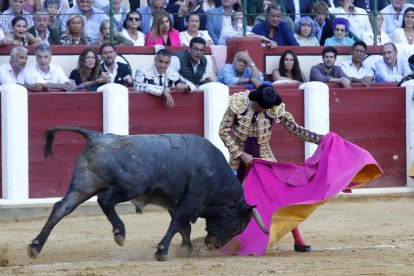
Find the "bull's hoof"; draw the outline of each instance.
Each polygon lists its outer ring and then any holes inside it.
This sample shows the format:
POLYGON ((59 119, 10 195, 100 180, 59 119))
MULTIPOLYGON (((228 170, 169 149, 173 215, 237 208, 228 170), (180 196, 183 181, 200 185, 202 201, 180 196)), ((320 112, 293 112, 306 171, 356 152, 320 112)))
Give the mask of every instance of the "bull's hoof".
POLYGON ((157 252, 154 254, 155 259, 159 261, 167 261, 168 259, 168 254, 161 254, 157 252))
POLYGON ((37 257, 40 253, 40 249, 37 247, 36 242, 38 241, 34 240, 31 244, 29 244, 27 248, 27 252, 29 257, 34 259, 37 258, 37 257))
POLYGON ((191 243, 186 243, 182 242, 181 244, 181 248, 185 249, 186 250, 191 254, 194 250, 193 244, 191 243))
POLYGON ((117 244, 122 247, 123 247, 125 239, 125 237, 119 234, 114 234, 114 239, 117 244))

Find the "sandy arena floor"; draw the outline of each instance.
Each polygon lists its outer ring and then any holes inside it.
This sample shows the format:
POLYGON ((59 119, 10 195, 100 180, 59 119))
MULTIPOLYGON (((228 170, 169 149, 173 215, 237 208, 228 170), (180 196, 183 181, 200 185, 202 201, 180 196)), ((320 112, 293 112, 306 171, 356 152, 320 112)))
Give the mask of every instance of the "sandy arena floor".
POLYGON ((45 222, 45 218, 28 221, 0 222, 0 275, 196 275, 324 275, 360 274, 367 275, 414 275, 414 197, 365 197, 363 198, 342 198, 336 199, 322 206, 306 221, 301 226, 302 234, 313 249, 313 253, 296 253, 292 250, 293 244, 291 235, 284 237, 277 246, 262 257, 243 257, 233 256, 219 257, 216 253, 207 251, 202 245, 202 239, 205 235, 203 220, 199 220, 193 227, 192 237, 196 246, 195 252, 189 257, 184 257, 179 247, 179 235, 172 241, 168 262, 157 262, 153 257, 155 247, 166 231, 170 216, 165 211, 147 210, 144 215, 129 214, 121 216, 126 226, 127 234, 124 248, 118 247, 112 239, 111 226, 104 216, 70 216, 62 220, 53 231, 38 258, 34 260, 28 257, 26 251, 27 244, 39 233, 45 222))

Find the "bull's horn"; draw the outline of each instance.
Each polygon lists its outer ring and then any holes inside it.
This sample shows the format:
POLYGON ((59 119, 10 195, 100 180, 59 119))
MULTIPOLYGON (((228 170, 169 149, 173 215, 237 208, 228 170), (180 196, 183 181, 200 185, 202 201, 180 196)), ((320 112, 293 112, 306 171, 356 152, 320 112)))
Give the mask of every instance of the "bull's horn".
POLYGON ((260 228, 265 234, 269 235, 269 232, 264 224, 264 223, 259 213, 256 209, 257 208, 253 208, 252 211, 253 212, 253 216, 255 220, 260 228))

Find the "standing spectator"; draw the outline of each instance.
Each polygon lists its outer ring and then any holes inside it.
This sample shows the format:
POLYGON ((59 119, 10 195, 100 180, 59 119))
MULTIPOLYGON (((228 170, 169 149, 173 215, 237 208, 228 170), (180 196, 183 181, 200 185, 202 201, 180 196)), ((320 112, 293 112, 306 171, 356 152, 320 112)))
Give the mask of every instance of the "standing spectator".
POLYGON ((175 29, 172 28, 173 24, 172 23, 171 15, 166 12, 159 12, 154 18, 154 22, 150 32, 146 34, 146 38, 145 45, 148 46, 152 46, 157 44, 167 46, 182 46, 179 35, 179 32, 175 29))
POLYGON ((393 34, 396 29, 401 27, 403 22, 403 15, 405 11, 408 7, 414 7, 414 5, 405 3, 405 0, 391 0, 391 4, 387 5, 385 8, 381 10, 382 15, 383 13, 384 21, 382 25, 382 31, 387 33, 389 37, 393 37, 393 34))
POLYGON ((166 2, 166 0, 149 0, 149 5, 145 7, 142 7, 136 10, 140 13, 142 20, 141 25, 142 31, 145 35, 146 34, 151 30, 153 23, 154 17, 157 13, 164 12, 165 12, 166 2))
MULTIPOLYGON (((376 28, 377 32, 377 41, 376 45, 382 45, 386 43, 391 42, 391 40, 387 33, 382 31, 381 30, 382 25, 383 21, 383 15, 380 13, 378 13, 376 22, 377 26, 376 28)), ((374 45, 374 33, 372 32, 365 32, 362 36, 362 41, 363 41, 368 45, 374 45)), ((373 30, 375 29, 374 25, 375 23, 375 14, 371 13, 369 17, 370 18, 370 22, 373 30)))
MULTIPOLYGON (((96 44, 97 45, 99 46, 105 43, 109 43, 110 41, 110 29, 111 31, 110 24, 110 19, 106 19, 101 22, 100 29, 100 35, 98 40, 96 44)), ((130 40, 124 37, 121 33, 115 32, 114 33, 113 37, 114 41, 113 44, 117 45, 134 46, 134 43, 130 40)))
POLYGON ((311 14, 312 10, 313 0, 303 0, 299 1, 291 0, 284 0, 284 2, 287 14, 289 14, 294 22, 297 23, 301 17, 302 16, 308 16, 311 14))
POLYGON ((41 42, 39 39, 37 39, 31 34, 27 32, 27 23, 26 18, 25 18, 21 16, 17 16, 11 21, 12 27, 12 32, 10 33, 6 33, 4 38, 2 42, 5 45, 17 45, 24 46, 37 44, 41 42))
POLYGON ((44 43, 51 45, 61 45, 61 42, 59 32, 55 29, 49 27, 50 22, 50 18, 48 13, 47 10, 41 9, 42 10, 37 10, 34 14, 34 26, 28 29, 28 33, 32 34, 35 37, 40 40, 44 43))
POLYGON ((300 46, 320 46, 318 40, 315 36, 316 31, 316 27, 314 22, 310 17, 306 16, 301 18, 296 22, 296 32, 294 36, 297 42, 300 46))
POLYGON ((325 42, 325 46, 352 46, 355 41, 351 38, 347 36, 349 29, 349 23, 347 19, 343 18, 336 18, 333 22, 332 24, 332 28, 334 33, 334 36, 326 39, 325 42))
POLYGON ((27 61, 28 55, 28 51, 25 47, 21 46, 17 46, 12 49, 10 56, 10 61, 1 65, 0 68, 0 85, 11 83, 25 85, 25 76, 24 71, 27 61))
POLYGON ((95 44, 99 37, 99 29, 100 25, 103 20, 109 18, 100 10, 92 7, 94 0, 76 0, 77 5, 64 11, 62 18, 63 24, 62 29, 63 33, 67 27, 66 23, 68 18, 71 15, 76 14, 84 16, 84 23, 85 23, 84 27, 85 35, 91 39, 91 44, 95 44))
MULTIPOLYGON (((122 0, 113 0, 113 8, 114 14, 113 14, 115 30, 117 32, 121 32, 123 28, 123 24, 127 15, 128 11, 125 7, 121 5, 122 0)), ((105 14, 110 14, 110 6, 108 2, 108 5, 103 7, 102 10, 105 14)))
POLYGON ((410 7, 405 10, 403 18, 403 22, 401 28, 397 28, 394 32, 392 39, 393 44, 399 44, 397 43, 408 45, 412 45, 414 42, 414 7, 410 7))
POLYGON ((351 88, 351 81, 341 68, 341 67, 334 65, 337 57, 337 50, 333 47, 325 47, 322 52, 323 63, 316 65, 311 68, 310 77, 310 81, 317 81, 325 83, 337 83, 341 84, 344 88, 351 88))
POLYGON ((68 79, 60 66, 55 64, 51 64, 51 57, 52 59, 51 49, 49 45, 45 43, 40 43, 42 44, 37 45, 35 49, 36 65, 29 65, 25 70, 25 74, 29 80, 27 84, 32 85, 31 90, 36 91, 42 91, 52 89, 56 89, 68 91, 72 91, 75 90, 76 86, 74 82, 68 79))
POLYGON ((233 12, 233 8, 234 0, 221 0, 222 6, 206 11, 207 19, 207 23, 206 27, 210 36, 212 39, 215 45, 217 45, 223 28, 231 26, 231 16, 233 12))
POLYGON ((374 79, 374 73, 373 68, 370 67, 363 62, 366 55, 367 45, 362 41, 358 41, 353 44, 351 54, 351 58, 348 60, 341 63, 340 66, 345 74, 350 78, 352 83, 362 83, 365 87, 370 87, 374 79))
POLYGON ((65 32, 61 37, 61 41, 63 45, 90 45, 91 43, 91 39, 87 36, 85 34, 84 29, 85 23, 84 18, 82 15, 72 14, 67 17, 67 19, 66 23, 67 27, 65 32))
POLYGON ((332 22, 329 17, 330 14, 328 5, 325 2, 321 1, 317 1, 313 6, 313 11, 312 9, 314 22, 316 23, 316 36, 318 40, 320 45, 324 45, 326 39, 333 36, 334 34, 332 28, 332 22))
POLYGON ((412 73, 407 60, 402 58, 398 58, 398 52, 395 44, 391 43, 387 43, 383 45, 382 52, 383 59, 379 60, 375 65, 375 81, 379 83, 384 82, 400 82, 402 78, 412 73))
POLYGON ((76 89, 86 89, 89 91, 96 91, 98 87, 102 85, 110 82, 110 77, 108 72, 101 74, 99 58, 92 48, 85 48, 81 53, 79 57, 78 62, 77 68, 71 71, 69 78, 74 80, 77 86, 76 89))
POLYGON ((252 32, 258 35, 263 36, 272 40, 269 46, 270 48, 274 48, 278 46, 298 46, 298 44, 287 24, 281 20, 282 13, 281 12, 281 8, 279 4, 270 4, 266 11, 266 22, 263 22, 253 27, 252 32))
POLYGON ((206 30, 201 30, 199 29, 200 25, 200 18, 199 14, 195 13, 190 13, 185 16, 187 24, 187 27, 185 31, 180 32, 180 40, 183 46, 189 46, 190 40, 195 37, 200 37, 204 39, 207 44, 208 47, 214 43, 206 30))
POLYGON ((285 80, 293 82, 306 82, 306 78, 305 78, 304 74, 300 68, 300 64, 296 55, 292 50, 286 50, 281 56, 279 62, 279 68, 273 70, 272 75, 272 80, 274 81, 285 80))
POLYGON ((166 99, 166 103, 168 107, 174 107, 174 100, 170 92, 171 89, 182 91, 192 92, 197 90, 197 87, 192 83, 184 78, 174 69, 168 67, 170 66, 172 53, 165 49, 160 49, 157 53, 154 59, 154 66, 145 66, 137 70, 136 73, 134 85, 136 91, 143 91, 152 95, 157 96, 163 95, 166 99))
POLYGON ((142 20, 141 15, 138 11, 130 11, 127 15, 123 24, 124 30, 123 28, 122 34, 124 37, 131 41, 132 41, 134 46, 144 46, 145 44, 145 34, 141 32, 141 24, 142 20))
POLYGON ((130 70, 129 66, 121 62, 116 62, 117 53, 114 44, 106 43, 101 45, 100 49, 100 53, 102 61, 101 67, 101 71, 109 73, 110 81, 112 83, 116 83, 127 86, 132 86, 133 82, 131 68, 130 70))
POLYGON ((265 82, 262 74, 255 65, 253 61, 247 51, 240 51, 236 53, 232 64, 225 64, 221 69, 218 75, 218 81, 226 85, 244 85, 250 89, 254 89, 258 87, 264 83, 269 84, 266 80, 265 82))
POLYGON ((11 23, 14 17, 19 16, 21 16, 25 18, 27 23, 27 28, 29 28, 33 26, 33 22, 32 17, 29 13, 23 10, 23 6, 24 2, 23 0, 10 0, 9 3, 10 3, 10 7, 0 15, 0 26, 2 26, 4 32, 12 32, 12 27, 11 23))

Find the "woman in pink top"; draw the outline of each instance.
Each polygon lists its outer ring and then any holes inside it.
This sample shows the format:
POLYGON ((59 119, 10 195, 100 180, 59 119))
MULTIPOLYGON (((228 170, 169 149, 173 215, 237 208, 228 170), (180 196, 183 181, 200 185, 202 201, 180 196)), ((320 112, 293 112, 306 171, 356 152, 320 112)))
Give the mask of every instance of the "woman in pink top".
POLYGON ((172 24, 171 15, 166 12, 159 12, 154 18, 152 26, 151 31, 146 34, 146 39, 145 46, 152 46, 158 44, 166 46, 181 46, 181 42, 179 36, 179 32, 175 29, 172 28, 172 24))

